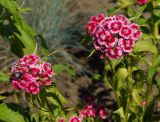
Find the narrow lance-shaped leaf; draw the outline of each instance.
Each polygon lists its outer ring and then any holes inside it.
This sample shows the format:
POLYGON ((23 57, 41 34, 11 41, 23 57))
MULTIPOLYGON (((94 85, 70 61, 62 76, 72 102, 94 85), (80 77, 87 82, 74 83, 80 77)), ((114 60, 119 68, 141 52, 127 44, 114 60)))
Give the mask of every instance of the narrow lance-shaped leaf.
POLYGON ((21 114, 19 114, 21 113, 17 111, 19 110, 15 111, 10 108, 5 104, 3 103, 4 104, 0 104, 0 120, 7 122, 27 122, 27 120, 25 120, 24 116, 21 114))

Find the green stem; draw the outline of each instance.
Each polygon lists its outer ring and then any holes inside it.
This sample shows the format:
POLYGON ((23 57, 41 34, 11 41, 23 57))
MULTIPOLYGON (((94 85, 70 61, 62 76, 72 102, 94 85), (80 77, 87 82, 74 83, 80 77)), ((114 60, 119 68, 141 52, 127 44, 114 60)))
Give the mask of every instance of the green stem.
MULTIPOLYGON (((114 69, 112 61, 109 59, 108 58, 108 62, 110 66, 112 73, 115 74, 115 69, 114 69)), ((120 101, 118 95, 116 94, 117 101, 118 107, 119 109, 120 105, 120 101)), ((115 86, 115 81, 113 77, 111 79, 113 83, 113 86, 111 86, 115 89, 113 90, 116 91, 115 86)))
POLYGON ((131 60, 129 57, 127 61, 128 62, 127 69, 128 69, 128 73, 127 84, 127 90, 126 88, 127 94, 127 98, 125 112, 125 122, 128 122, 128 117, 129 111, 130 101, 132 86, 132 73, 131 60))
POLYGON ((158 24, 159 26, 160 20, 156 22, 155 22, 153 26, 153 42, 155 46, 157 43, 157 39, 159 35, 158 24))
POLYGON ((109 58, 108 60, 112 73, 115 74, 115 69, 113 68, 113 64, 111 60, 109 58))
POLYGON ((130 102, 128 98, 128 93, 127 96, 127 100, 125 112, 125 122, 128 122, 128 118, 129 106, 129 102, 130 102))

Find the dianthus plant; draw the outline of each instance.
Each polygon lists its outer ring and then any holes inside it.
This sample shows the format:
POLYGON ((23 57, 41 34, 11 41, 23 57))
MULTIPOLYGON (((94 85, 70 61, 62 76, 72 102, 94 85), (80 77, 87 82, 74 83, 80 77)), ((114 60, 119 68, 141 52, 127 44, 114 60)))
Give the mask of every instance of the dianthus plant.
POLYGON ((64 115, 64 113, 62 109, 62 103, 65 103, 66 101, 55 86, 55 84, 52 79, 55 73, 52 69, 52 68, 51 64, 45 61, 46 58, 41 59, 40 57, 34 54, 29 54, 31 55, 26 55, 21 58, 15 62, 15 64, 11 67, 10 80, 13 88, 18 91, 25 92, 30 108, 32 117, 32 121, 42 121, 40 120, 49 121, 56 121, 56 119, 60 116, 64 115), (39 115, 37 116, 34 115, 39 115))
MULTIPOLYGON (((151 90, 152 86, 152 79, 154 75, 155 71, 155 67, 148 66, 148 76, 146 76, 144 71, 141 65, 148 63, 146 58, 144 53, 151 53, 154 58, 154 63, 159 64, 155 62, 160 59, 157 53, 157 47, 154 45, 157 41, 157 36, 153 36, 153 43, 148 41, 147 39, 151 39, 151 36, 146 34, 142 35, 142 31, 139 24, 136 24, 137 20, 136 19, 141 16, 143 10, 145 10, 145 4, 149 1, 142 1, 138 0, 137 2, 140 7, 138 10, 140 12, 128 19, 128 18, 123 15, 106 16, 102 13, 95 16, 91 16, 89 22, 84 27, 87 33, 92 39, 94 50, 90 56, 95 52, 97 53, 99 57, 105 64, 104 70, 105 70, 103 74, 95 74, 94 78, 97 80, 103 80, 107 86, 113 89, 116 95, 117 101, 117 110, 113 112, 113 120, 116 121, 126 122, 133 121, 140 121, 147 120, 146 113, 150 110, 146 107, 152 104, 153 97, 150 97, 151 90), (144 86, 148 85, 147 91, 144 86)), ((118 0, 119 4, 124 8, 123 0, 118 0)), ((157 28, 154 28, 153 35, 157 34, 157 28)), ((128 8, 129 14, 131 8, 128 8)))

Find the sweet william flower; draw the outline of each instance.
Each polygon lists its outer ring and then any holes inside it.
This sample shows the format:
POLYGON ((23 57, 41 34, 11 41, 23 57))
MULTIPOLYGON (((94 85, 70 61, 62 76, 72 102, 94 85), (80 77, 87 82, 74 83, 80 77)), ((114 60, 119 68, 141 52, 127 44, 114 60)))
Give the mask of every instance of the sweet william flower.
POLYGON ((16 82, 18 83, 18 87, 21 89, 25 89, 26 85, 26 82, 24 80, 20 80, 20 79, 16 82))
POLYGON ((98 109, 98 114, 100 118, 101 116, 101 119, 106 119, 107 118, 107 114, 106 109, 104 106, 100 106, 98 109))
POLYGON ((30 54, 32 55, 27 55, 16 61, 15 65, 11 67, 11 78, 10 78, 12 83, 12 87, 17 90, 25 90, 27 93, 32 94, 37 94, 40 90, 41 86, 47 86, 51 85, 53 81, 52 82, 51 78, 53 75, 54 74, 52 70, 51 64, 44 61, 39 57, 34 54, 30 54))
POLYGON ((122 38, 120 39, 119 40, 119 44, 122 49, 125 53, 130 53, 132 50, 135 44, 134 40, 127 40, 122 38))
POLYGON ((120 31, 119 35, 125 39, 127 39, 131 38, 133 32, 131 28, 128 26, 123 26, 121 31, 120 31))
POLYGON ((110 31, 112 34, 116 34, 120 32, 121 32, 122 26, 122 22, 117 20, 112 20, 109 24, 108 26, 110 31))
POLYGON ((121 15, 117 15, 112 17, 105 17, 101 15, 103 14, 100 14, 96 16, 92 16, 90 20, 86 26, 85 25, 85 29, 89 35, 93 38, 93 45, 95 49, 99 54, 101 59, 105 59, 106 57, 109 59, 118 59, 125 55, 129 54, 132 51, 136 41, 141 38, 142 34, 138 25, 129 21, 127 18, 121 15), (90 23, 94 23, 93 27, 94 29, 94 33, 92 28, 91 30, 90 28, 90 23), (96 20, 95 18, 100 18, 96 20))
POLYGON ((50 77, 54 74, 50 63, 43 62, 45 63, 42 64, 42 68, 43 72, 46 72, 50 77))
POLYGON ((34 65, 30 66, 29 70, 31 75, 34 79, 39 79, 39 75, 41 74, 41 69, 37 66, 32 66, 34 65))
POLYGON ((20 89, 17 82, 18 81, 12 80, 12 87, 17 90, 19 90, 20 89))
POLYGON ((35 81, 30 81, 26 83, 26 91, 30 94, 37 94, 39 91, 39 84, 35 81))
POLYGON ((81 122, 80 118, 78 116, 74 116, 70 118, 69 121, 70 122, 81 122))
POLYGON ((24 57, 20 59, 22 65, 23 64, 36 64, 39 60, 40 58, 34 54, 29 55, 25 56, 24 57))
POLYGON ((85 106, 82 110, 80 110, 79 114, 80 112, 80 117, 82 118, 91 117, 95 117, 96 115, 96 111, 94 107, 92 106, 94 105, 89 105, 85 106))
POLYGON ((65 122, 65 119, 63 118, 61 118, 57 121, 60 122, 65 122))
POLYGON ((139 5, 143 5, 149 2, 147 1, 149 0, 137 0, 137 2, 139 5))

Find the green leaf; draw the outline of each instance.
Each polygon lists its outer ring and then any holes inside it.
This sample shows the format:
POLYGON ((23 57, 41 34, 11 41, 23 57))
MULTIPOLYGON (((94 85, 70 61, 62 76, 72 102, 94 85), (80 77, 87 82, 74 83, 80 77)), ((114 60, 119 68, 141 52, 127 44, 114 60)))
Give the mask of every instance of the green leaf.
POLYGON ((81 44, 85 44, 83 45, 87 44, 92 41, 92 38, 89 36, 87 35, 82 39, 81 44))
POLYGON ((100 77, 103 75, 99 74, 94 74, 93 77, 93 79, 98 80, 99 80, 103 77, 100 77))
POLYGON ((143 11, 146 9, 147 5, 142 5, 144 6, 139 7, 137 11, 137 15, 140 16, 141 16, 143 11))
POLYGON ((0 81, 7 82, 9 82, 9 76, 6 74, 2 72, 0 72, 0 81))
POLYGON ((21 112, 17 111, 19 110, 15 111, 12 109, 7 105, 3 103, 4 104, 0 104, 0 120, 8 122, 26 122, 26 121, 22 114, 19 113, 21 112))
POLYGON ((137 53, 142 52, 149 52, 157 54, 158 52, 157 47, 156 49, 156 45, 155 47, 152 42, 145 40, 139 40, 141 41, 137 41, 137 42, 133 50, 133 51, 137 53))
POLYGON ((121 107, 112 113, 117 114, 122 118, 125 118, 124 111, 122 107, 121 107))
POLYGON ((154 7, 159 7, 160 5, 160 1, 156 0, 157 1, 152 1, 153 7, 156 8, 154 7))
POLYGON ((153 13, 155 16, 160 17, 160 7, 156 7, 155 9, 154 7, 153 13))
MULTIPOLYGON (((15 33, 15 34, 22 42, 24 46, 23 50, 24 54, 29 54, 33 53, 36 47, 36 44, 34 39, 33 36, 29 35, 30 34, 26 32, 21 26, 22 25, 16 24, 16 26, 18 30, 20 33, 21 34, 15 33)), ((25 25, 24 28, 27 28, 25 25)))
POLYGON ((116 88, 118 89, 122 88, 125 84, 126 79, 128 75, 128 72, 126 68, 119 68, 115 75, 115 78, 117 82, 116 84, 117 84, 116 88))
POLYGON ((139 21, 137 23, 141 26, 145 26, 147 24, 147 20, 143 18, 140 18, 136 21, 139 21))
POLYGON ((142 36, 143 41, 144 40, 153 39, 153 36, 152 35, 143 33, 142 36))
POLYGON ((149 85, 151 85, 153 77, 154 76, 156 71, 156 67, 152 66, 151 65, 148 69, 147 81, 149 82, 149 85))
POLYGON ((75 70, 72 68, 66 65, 62 64, 55 64, 54 66, 53 64, 53 69, 56 74, 58 74, 62 72, 62 71, 66 71, 68 73, 72 76, 76 76, 75 70))
POLYGON ((49 93, 52 93, 56 95, 56 97, 57 95, 60 101, 61 102, 65 104, 66 103, 68 102, 66 100, 55 86, 52 86, 47 89, 45 90, 49 93))
POLYGON ((131 17, 135 16, 135 12, 134 9, 133 9, 130 7, 128 7, 127 11, 128 9, 128 15, 131 17))
POLYGON ((96 50, 95 49, 89 54, 88 58, 92 56, 95 52, 96 50))
POLYGON ((139 106, 142 101, 142 99, 139 94, 141 91, 141 89, 134 89, 132 93, 132 95, 133 99, 139 106))
POLYGON ((8 97, 4 96, 1 96, 0 94, 0 101, 6 99, 8 97))
POLYGON ((107 16, 114 15, 119 9, 117 6, 115 7, 113 7, 107 10, 107 16))
POLYGON ((48 104, 50 108, 50 110, 51 108, 54 115, 54 117, 58 117, 60 114, 61 109, 60 104, 56 98, 54 97, 55 98, 51 97, 47 97, 48 104))

